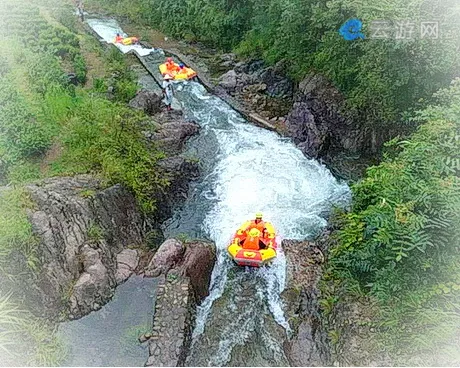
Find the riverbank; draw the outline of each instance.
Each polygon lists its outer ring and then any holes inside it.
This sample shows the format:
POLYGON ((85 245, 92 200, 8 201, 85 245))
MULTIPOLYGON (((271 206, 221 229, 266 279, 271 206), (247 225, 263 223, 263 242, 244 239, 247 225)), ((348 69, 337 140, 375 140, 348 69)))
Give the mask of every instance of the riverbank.
POLYGON ((179 156, 187 139, 198 132, 198 125, 183 120, 180 113, 162 114, 161 97, 146 99, 145 91, 138 93, 137 80, 125 59, 116 50, 104 49, 88 35, 73 18, 72 8, 60 3, 51 13, 49 8, 28 7, 15 4, 2 13, 1 21, 8 24, 18 38, 2 47, 2 81, 0 98, 4 107, 0 116, 2 129, 0 171, 2 205, 0 241, 1 290, 0 327, 6 331, 0 342, 5 352, 2 356, 2 364, 58 365, 64 357, 64 348, 54 336, 56 322, 80 317, 100 308, 113 296, 113 290, 136 270, 138 262, 151 247, 157 247, 163 238, 158 224, 168 218, 187 190, 189 182, 198 176, 197 163, 179 156), (40 36, 35 43, 29 44, 25 24, 40 36), (16 304, 27 309, 14 319, 8 319, 18 313, 16 304), (27 352, 15 347, 29 345, 27 352), (20 53, 24 62, 15 63, 20 53))

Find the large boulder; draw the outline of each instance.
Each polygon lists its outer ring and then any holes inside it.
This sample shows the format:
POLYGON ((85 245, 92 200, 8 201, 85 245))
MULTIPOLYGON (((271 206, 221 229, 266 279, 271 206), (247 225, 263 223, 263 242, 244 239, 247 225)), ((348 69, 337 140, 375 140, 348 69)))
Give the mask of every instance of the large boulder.
POLYGON ((167 239, 160 247, 146 270, 146 276, 156 276, 159 280, 152 333, 144 338, 148 340, 150 356, 145 366, 184 366, 191 345, 193 328, 195 327, 196 307, 209 293, 210 281, 216 258, 216 249, 213 243, 201 241, 188 242, 184 244, 177 239, 167 239))
POLYGON ((117 284, 120 284, 126 281, 134 272, 139 264, 140 258, 137 250, 131 249, 125 249, 117 255, 117 271, 115 276, 117 284))
POLYGON ((218 86, 224 89, 231 94, 235 93, 240 92, 247 86, 254 83, 254 79, 251 75, 244 73, 236 73, 235 70, 230 70, 219 78, 218 82, 218 86))
POLYGON ((147 267, 145 271, 145 275, 151 277, 157 277, 162 274, 167 274, 169 270, 175 266, 182 260, 185 249, 183 243, 178 240, 174 239, 168 239, 161 245, 153 257, 151 261, 147 267))
POLYGON ((188 278, 195 296, 196 303, 201 303, 209 294, 209 290, 212 272, 216 259, 216 250, 214 244, 206 241, 196 241, 184 243, 176 239, 167 239, 159 248, 151 260, 145 271, 145 275, 149 277, 157 277, 161 275, 166 275, 171 269, 175 269, 175 273, 188 278))
POLYGON ((311 157, 320 158, 324 157, 336 150, 345 150, 355 151, 359 150, 360 132, 358 127, 354 126, 353 122, 345 117, 342 111, 344 103, 344 99, 338 91, 327 79, 320 75, 316 74, 311 74, 301 82, 299 86, 299 90, 295 98, 295 102, 292 110, 288 116, 286 122, 288 133, 303 152, 311 157))
POLYGON ((230 70, 219 78, 218 84, 225 89, 230 92, 235 90, 238 84, 238 78, 237 74, 234 70, 230 70))
POLYGON ((161 108, 162 96, 160 96, 154 92, 142 89, 136 95, 129 103, 129 106, 133 108, 142 110, 149 115, 153 115, 160 112, 161 108))
POLYGON ((161 149, 168 155, 175 155, 179 154, 182 150, 187 139, 192 136, 198 133, 200 126, 194 122, 177 121, 163 123, 158 131, 152 134, 150 138, 156 141, 161 149))
POLYGON ((375 159, 383 142, 391 138, 391 131, 366 124, 360 113, 346 108, 345 99, 337 89, 322 75, 311 73, 300 84, 294 99, 294 105, 285 122, 288 136, 292 137, 294 142, 300 150, 310 157, 323 160, 338 174, 345 178, 356 178, 360 177, 371 160, 375 159))
POLYGON ((271 97, 284 98, 293 98, 294 85, 292 81, 284 75, 287 66, 285 61, 281 61, 274 66, 265 68, 257 72, 256 76, 259 81, 263 83, 267 86, 265 93, 271 97))
POLYGON ((83 271, 74 285, 70 299, 70 318, 87 314, 94 310, 99 309, 113 294, 113 289, 116 285, 114 278, 113 272, 109 272, 108 268, 103 264, 100 248, 93 249, 90 245, 86 244, 82 249, 80 255, 83 260, 83 271))
POLYGON ((186 249, 181 266, 184 275, 188 276, 195 294, 196 303, 200 304, 209 294, 209 290, 213 268, 216 261, 216 252, 215 247, 212 243, 200 241, 186 243, 186 249))

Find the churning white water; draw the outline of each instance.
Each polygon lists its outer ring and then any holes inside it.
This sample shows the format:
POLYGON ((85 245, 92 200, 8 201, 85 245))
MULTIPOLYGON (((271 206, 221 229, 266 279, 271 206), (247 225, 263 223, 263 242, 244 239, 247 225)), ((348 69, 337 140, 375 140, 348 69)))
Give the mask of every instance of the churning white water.
MULTIPOLYGON (((179 99, 183 102, 184 111, 202 126, 201 135, 210 139, 201 139, 199 144, 213 146, 211 158, 208 151, 204 160, 212 160, 207 178, 207 199, 211 204, 205 213, 202 225, 205 232, 216 244, 218 249, 218 261, 213 273, 211 294, 199 309, 196 328, 194 332, 195 339, 205 331, 206 323, 214 302, 222 296, 228 286, 227 277, 228 272, 234 265, 229 261, 226 250, 231 236, 243 222, 254 217, 255 212, 263 211, 265 221, 270 221, 276 228, 281 238, 302 239, 311 238, 327 225, 326 217, 333 205, 344 206, 349 202, 349 189, 347 185, 338 182, 324 166, 313 160, 307 159, 289 140, 281 138, 275 133, 250 125, 220 99, 209 95, 201 85, 194 83, 189 83, 181 88, 179 99)), ((285 283, 285 259, 281 250, 279 255, 271 267, 253 270, 254 277, 260 277, 265 281, 256 285, 258 296, 265 299, 274 318, 279 324, 289 330, 288 324, 284 317, 279 297, 285 283)), ((233 344, 240 344, 245 335, 245 328, 241 325, 231 326, 221 341, 217 356, 224 354, 227 359, 233 344)), ((219 365, 224 364, 226 359, 218 359, 214 357, 208 362, 219 365)))
MULTIPOLYGON (((189 82, 176 84, 176 95, 187 117, 197 122, 202 128, 200 135, 189 142, 187 153, 199 159, 202 170, 202 178, 192 185, 188 198, 182 208, 177 211, 165 230, 167 237, 184 233, 191 237, 206 237, 215 241, 218 251, 217 263, 213 271, 210 295, 198 309, 197 321, 188 365, 223 365, 228 363, 234 348, 248 343, 255 344, 254 351, 268 350, 271 355, 270 361, 282 362, 283 349, 268 327, 264 327, 266 319, 263 310, 267 307, 273 319, 289 333, 289 325, 284 316, 280 296, 285 286, 286 261, 281 248, 278 256, 270 267, 242 270, 232 263, 226 251, 230 238, 243 222, 254 217, 255 212, 264 212, 264 220, 272 223, 281 238, 300 240, 313 237, 326 226, 328 214, 333 206, 346 206, 351 198, 348 185, 337 181, 325 167, 314 160, 307 159, 288 139, 281 138, 276 134, 249 124, 222 100, 207 93, 200 84, 189 82)), ((121 29, 114 21, 108 22, 96 20, 87 22, 109 43, 121 29)), ((250 365, 268 365, 266 358, 255 357, 246 363, 250 365)), ((156 67, 154 59, 151 55, 143 59, 156 67)), ((124 46, 120 46, 121 51, 127 52, 124 46)))

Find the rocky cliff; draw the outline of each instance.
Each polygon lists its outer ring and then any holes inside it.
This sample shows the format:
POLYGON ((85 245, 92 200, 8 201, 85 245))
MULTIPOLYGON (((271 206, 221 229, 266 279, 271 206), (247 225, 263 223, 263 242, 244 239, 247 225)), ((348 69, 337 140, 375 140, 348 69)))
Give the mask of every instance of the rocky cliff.
POLYGON ((305 241, 284 240, 282 244, 286 256, 287 270, 287 278, 286 287, 282 294, 285 306, 285 315, 293 331, 292 337, 286 340, 284 346, 290 365, 295 366, 324 366, 331 365, 327 337, 320 313, 318 283, 321 276, 322 264, 325 260, 322 251, 316 243, 305 241))
POLYGON ((146 276, 160 277, 154 316, 152 333, 144 336, 143 340, 147 340, 149 345, 149 358, 145 366, 183 366, 189 351, 193 329, 195 325, 196 307, 208 296, 212 272, 216 260, 215 245, 209 242, 199 241, 184 243, 175 239, 168 239, 160 247, 153 257, 145 271, 146 276))
POLYGON ((48 317, 55 318, 64 311, 73 319, 88 313, 92 310, 97 309, 111 297, 113 289, 118 283, 124 281, 122 276, 117 274, 117 268, 131 271, 137 266, 138 258, 135 250, 124 254, 119 260, 124 266, 118 267, 117 255, 128 248, 141 245, 146 233, 149 229, 149 223, 140 213, 133 195, 120 185, 105 188, 100 180, 86 175, 81 176, 49 179, 26 187, 36 207, 29 211, 29 218, 38 241, 37 254, 40 265, 40 272, 25 284, 29 292, 30 306, 36 313, 48 317))
POLYGON ((146 243, 146 236, 156 232, 157 242, 162 236, 157 225, 171 215, 173 206, 180 202, 186 194, 189 182, 198 176, 198 164, 182 158, 180 154, 188 137, 197 133, 200 127, 193 122, 184 121, 180 113, 166 114, 160 112, 160 99, 145 91, 141 91, 131 103, 132 107, 145 109, 155 115, 144 134, 149 143, 164 150, 167 156, 158 162, 158 169, 169 182, 168 188, 160 189, 155 194, 157 212, 147 219, 141 212, 132 193, 120 185, 105 187, 101 180, 87 175, 48 179, 25 187, 35 207, 28 212, 33 231, 38 241, 37 254, 39 261, 40 272, 36 275, 27 267, 26 260, 18 257, 14 261, 23 272, 20 276, 27 300, 35 314, 50 318, 77 318, 99 308, 111 298, 114 288, 128 277, 138 265, 141 254, 135 249, 146 243))

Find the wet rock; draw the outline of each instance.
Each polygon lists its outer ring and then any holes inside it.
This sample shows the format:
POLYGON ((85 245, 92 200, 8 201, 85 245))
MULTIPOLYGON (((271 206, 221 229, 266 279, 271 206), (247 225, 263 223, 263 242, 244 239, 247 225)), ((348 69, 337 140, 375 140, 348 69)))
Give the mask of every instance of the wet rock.
POLYGON ((149 138, 156 141, 161 149, 167 154, 172 156, 177 155, 181 152, 187 139, 192 136, 198 133, 199 129, 200 129, 199 125, 194 122, 176 121, 172 122, 168 122, 161 125, 160 129, 156 132, 151 134, 149 138))
POLYGON ((118 285, 124 282, 132 275, 134 271, 137 267, 139 263, 139 256, 137 251, 132 249, 125 249, 117 255, 117 271, 115 276, 117 284, 118 285))
MULTIPOLYGON (((191 285, 194 291, 197 303, 201 303, 209 294, 209 290, 212 272, 216 259, 216 253, 214 244, 207 242, 188 242, 186 248, 184 258, 181 267, 184 271, 183 272, 188 276, 191 281, 191 285)), ((188 287, 184 287, 182 291, 188 291, 188 287)))
POLYGON ((172 268, 181 260, 185 250, 183 243, 175 239, 168 239, 162 244, 152 259, 145 272, 146 276, 154 275, 165 274, 172 268))
POLYGON ((149 115, 153 115, 160 112, 162 110, 161 106, 162 96, 160 96, 154 92, 142 89, 136 95, 129 103, 129 106, 133 108, 138 109, 145 111, 149 115))
POLYGON ((162 230, 158 228, 153 229, 147 233, 146 238, 146 243, 149 249, 156 252, 161 245, 165 240, 164 234, 163 234, 162 230))
POLYGON ((156 197, 157 203, 163 204, 158 209, 156 215, 156 220, 160 222, 165 220, 171 216, 174 205, 186 198, 190 181, 199 177, 199 169, 198 162, 192 161, 179 156, 175 157, 170 157, 159 161, 158 166, 162 172, 163 176, 169 180, 168 192, 161 191, 156 193, 156 197))

